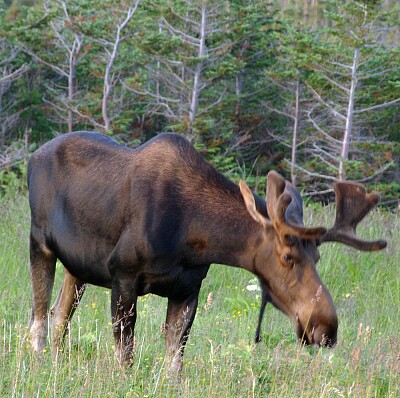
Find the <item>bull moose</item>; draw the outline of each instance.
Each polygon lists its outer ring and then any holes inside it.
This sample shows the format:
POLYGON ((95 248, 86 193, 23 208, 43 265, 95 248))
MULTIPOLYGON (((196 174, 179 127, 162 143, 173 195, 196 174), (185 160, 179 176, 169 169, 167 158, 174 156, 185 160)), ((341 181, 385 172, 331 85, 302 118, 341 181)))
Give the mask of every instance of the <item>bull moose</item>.
POLYGON ((292 319, 299 339, 307 344, 331 347, 337 342, 338 319, 331 296, 321 281, 315 266, 319 258, 318 246, 324 242, 337 241, 361 250, 378 250, 387 246, 385 241, 364 241, 355 235, 356 226, 379 200, 378 194, 366 194, 363 185, 339 181, 335 186, 337 205, 336 221, 331 229, 304 226, 302 218, 302 202, 298 190, 276 172, 270 171, 267 178, 266 202, 252 192, 242 180, 238 187, 204 160, 185 138, 174 134, 161 134, 136 149, 130 149, 119 144, 110 137, 95 132, 75 132, 58 136, 38 149, 29 160, 27 177, 31 212, 30 261, 33 301, 30 335, 32 348, 40 353, 46 344, 48 315, 57 259, 64 265, 64 281, 51 312, 52 318, 52 352, 58 352, 72 315, 88 283, 111 289, 111 309, 116 356, 121 363, 132 363, 137 297, 151 293, 168 298, 165 332, 167 355, 171 369, 180 371, 184 348, 195 316, 201 282, 206 276, 211 263, 225 264, 245 269, 256 275, 262 283, 264 303, 270 302, 292 319))

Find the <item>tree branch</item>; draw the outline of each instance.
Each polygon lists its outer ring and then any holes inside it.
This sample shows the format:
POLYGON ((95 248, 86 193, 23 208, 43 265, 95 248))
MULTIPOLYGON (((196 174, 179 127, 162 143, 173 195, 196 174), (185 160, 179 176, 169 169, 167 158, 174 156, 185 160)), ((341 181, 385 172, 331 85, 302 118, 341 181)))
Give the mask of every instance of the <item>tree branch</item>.
POLYGON ((352 113, 357 114, 367 112, 373 110, 381 109, 384 108, 389 107, 400 101, 400 98, 396 98, 398 99, 392 100, 392 101, 366 108, 358 110, 356 110, 352 113))
POLYGON ((64 77, 68 78, 69 74, 67 72, 60 68, 44 60, 22 44, 23 43, 19 43, 24 52, 25 52, 37 61, 47 66, 54 71, 64 77))
POLYGON ((162 22, 164 23, 166 27, 172 34, 180 36, 183 40, 191 44, 198 46, 200 45, 200 40, 181 31, 175 28, 168 23, 165 18, 162 18, 162 22))
POLYGON ((346 117, 339 112, 332 106, 325 101, 307 82, 306 84, 307 86, 311 92, 312 92, 319 102, 326 106, 332 113, 335 116, 344 121, 346 121, 346 117))
POLYGON ((364 183, 368 181, 372 180, 379 175, 383 173, 387 170, 392 166, 394 165, 394 162, 391 162, 386 165, 382 167, 378 170, 372 175, 364 178, 363 179, 355 180, 360 183, 364 183))
POLYGON ((29 69, 29 66, 27 64, 23 64, 21 67, 5 76, 1 77, 0 79, 0 83, 14 80, 18 78, 23 74, 29 69))
MULTIPOLYGON (((312 177, 324 179, 332 181, 339 181, 334 177, 325 175, 311 172, 305 169, 300 166, 296 165, 294 165, 294 167, 307 175, 312 177)), ((285 159, 283 160, 290 165, 291 165, 291 162, 289 160, 285 159)))
POLYGON ((347 94, 351 93, 350 92, 350 90, 327 76, 327 75, 323 73, 319 75, 322 77, 338 88, 345 92, 347 94))
POLYGON ((311 111, 307 114, 309 120, 317 131, 325 137, 328 141, 329 142, 336 146, 336 147, 338 150, 341 146, 341 141, 336 139, 332 137, 321 128, 310 115, 311 111))

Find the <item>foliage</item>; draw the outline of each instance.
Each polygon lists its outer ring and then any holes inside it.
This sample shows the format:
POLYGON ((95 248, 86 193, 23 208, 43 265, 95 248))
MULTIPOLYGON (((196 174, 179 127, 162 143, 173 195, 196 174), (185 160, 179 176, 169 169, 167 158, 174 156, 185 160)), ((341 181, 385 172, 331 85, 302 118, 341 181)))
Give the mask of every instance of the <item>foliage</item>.
POLYGON ((104 118, 103 106, 107 71, 119 24, 135 0, 99 0, 94 9, 91 1, 44 0, 39 2, 4 2, 0 9, 0 143, 4 149, 23 136, 36 146, 69 129, 96 129, 112 135, 133 147, 164 131, 173 131, 186 136, 204 150, 205 157, 235 179, 244 172, 256 183, 260 175, 274 167, 289 177, 289 159, 295 159, 299 187, 309 193, 331 187, 320 175, 336 178, 338 163, 343 162, 349 179, 388 183, 399 180, 399 150, 394 144, 400 142, 399 102, 380 108, 382 104, 400 99, 400 53, 398 44, 399 8, 394 2, 348 2, 318 1, 303 15, 299 15, 300 5, 293 1, 279 7, 268 0, 195 1, 191 0, 142 0, 132 18, 124 28, 108 78, 110 93, 108 100, 109 126, 104 118), (331 107, 346 117, 348 97, 338 86, 348 88, 350 80, 348 68, 356 47, 360 49, 359 77, 354 111, 378 107, 370 111, 354 114, 353 135, 348 159, 338 152, 338 142, 343 140, 343 121, 332 114, 331 107), (296 157, 292 158, 296 91, 297 83, 300 87, 300 103, 296 157), (23 71, 15 79, 10 77, 18 70, 23 71))
POLYGON ((26 189, 26 161, 8 169, 4 167, 0 172, 0 196, 5 195, 11 195, 26 189))

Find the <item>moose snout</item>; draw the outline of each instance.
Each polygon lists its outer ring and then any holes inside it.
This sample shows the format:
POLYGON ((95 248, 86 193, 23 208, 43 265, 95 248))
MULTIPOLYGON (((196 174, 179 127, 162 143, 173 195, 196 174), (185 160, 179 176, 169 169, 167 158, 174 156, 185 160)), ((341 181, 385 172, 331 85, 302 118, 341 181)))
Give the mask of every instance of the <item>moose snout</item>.
POLYGON ((299 339, 303 344, 331 348, 335 346, 337 342, 338 319, 335 310, 330 313, 316 314, 311 316, 305 324, 302 323, 300 319, 296 316, 297 322, 297 335, 299 339))
POLYGON ((323 347, 331 348, 335 346, 337 342, 337 326, 327 325, 319 325, 314 327, 311 333, 311 345, 317 345, 323 347))

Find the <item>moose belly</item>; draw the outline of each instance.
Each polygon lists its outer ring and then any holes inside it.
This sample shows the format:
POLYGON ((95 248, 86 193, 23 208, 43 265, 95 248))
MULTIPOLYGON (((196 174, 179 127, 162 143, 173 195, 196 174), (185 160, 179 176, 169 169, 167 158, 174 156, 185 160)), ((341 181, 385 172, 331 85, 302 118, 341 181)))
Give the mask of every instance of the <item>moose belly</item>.
POLYGON ((188 268, 179 265, 175 265, 164 273, 141 272, 137 277, 138 295, 144 295, 150 293, 164 297, 175 298, 183 298, 189 296, 191 293, 200 289, 202 280, 204 279, 208 272, 209 266, 199 266, 195 268, 188 268))
POLYGON ((54 241, 55 252, 57 256, 70 273, 82 281, 86 283, 104 287, 111 288, 111 276, 106 264, 110 249, 104 242, 100 242, 96 240, 84 240, 73 237, 66 239, 65 235, 61 238, 54 241))

